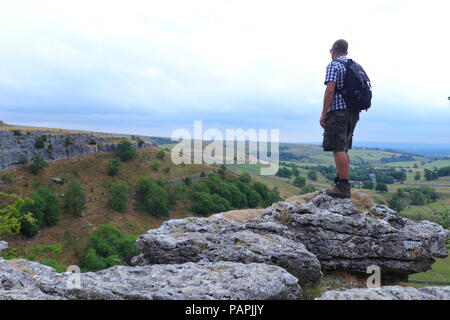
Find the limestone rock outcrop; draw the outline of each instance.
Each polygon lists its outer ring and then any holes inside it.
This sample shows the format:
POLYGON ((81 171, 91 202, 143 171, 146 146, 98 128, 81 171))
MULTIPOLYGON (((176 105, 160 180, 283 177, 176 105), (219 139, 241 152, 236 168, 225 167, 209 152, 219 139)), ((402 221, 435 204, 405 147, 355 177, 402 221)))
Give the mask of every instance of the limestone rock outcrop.
MULTIPOLYGON (((30 161, 35 154, 40 154, 44 160, 51 161, 67 158, 76 157, 94 152, 110 152, 117 151, 118 142, 124 138, 123 136, 82 132, 67 132, 63 130, 52 129, 46 130, 8 130, 2 129, 0 132, 0 171, 12 168, 20 165, 23 159, 30 161)), ((138 148, 144 148, 148 146, 149 142, 140 145, 135 141, 132 143, 138 148)))
POLYGON ((254 300, 277 299, 298 299, 302 293, 296 278, 280 267, 262 264, 246 264, 227 262, 207 263, 189 263, 172 265, 157 265, 132 267, 126 266, 117 266, 96 272, 80 273, 79 286, 75 286, 78 281, 72 281, 74 274, 70 273, 58 273, 52 268, 38 263, 20 259, 8 261, 0 258, 0 300, 14 299, 63 300, 91 299, 118 300, 126 299, 205 300, 217 299, 226 300, 249 299, 254 300))
MULTIPOLYGON (((365 274, 367 266, 374 265, 380 266, 382 276, 403 279, 410 274, 429 270, 434 262, 434 258, 445 258, 448 254, 445 244, 450 232, 437 224, 427 221, 416 223, 401 216, 391 209, 383 205, 374 205, 367 211, 361 212, 355 207, 350 199, 332 198, 324 193, 320 193, 310 201, 300 204, 296 202, 279 204, 289 215, 288 219, 285 224, 294 236, 295 241, 303 243, 307 249, 318 257, 324 270, 341 270, 365 274)), ((261 220, 277 221, 278 210, 270 209, 263 215, 261 220)))
POLYGON ((392 286, 385 286, 378 288, 363 288, 351 289, 339 291, 340 290, 327 291, 320 297, 314 300, 450 300, 450 286, 441 287, 437 286, 433 286, 417 289, 412 287, 392 286))
POLYGON ((139 238, 136 243, 142 254, 134 259, 135 263, 141 265, 159 263, 180 263, 188 261, 218 261, 257 262, 279 265, 300 279, 300 283, 311 282, 320 279, 320 271, 338 270, 366 275, 367 266, 376 265, 380 267, 383 280, 404 280, 409 274, 428 271, 436 258, 445 258, 448 254, 445 243, 450 233, 437 224, 427 221, 417 223, 402 217, 385 205, 372 205, 368 210, 364 211, 354 205, 351 199, 332 198, 321 191, 308 201, 279 202, 260 212, 252 212, 248 220, 229 219, 225 217, 235 217, 238 212, 232 214, 222 213, 206 218, 189 218, 166 221, 159 229, 150 230, 139 238))
POLYGON ((132 261, 139 265, 154 264, 177 263, 204 261, 214 262, 219 261, 229 261, 245 263, 262 263, 280 266, 298 278, 301 284, 320 280, 321 274, 320 263, 316 256, 308 251, 303 244, 297 242, 283 234, 288 231, 285 226, 274 223, 268 223, 264 229, 262 224, 259 229, 250 229, 244 224, 229 220, 222 217, 202 218, 189 217, 184 219, 175 219, 164 222, 160 228, 150 230, 136 240, 136 245, 143 253, 132 261))

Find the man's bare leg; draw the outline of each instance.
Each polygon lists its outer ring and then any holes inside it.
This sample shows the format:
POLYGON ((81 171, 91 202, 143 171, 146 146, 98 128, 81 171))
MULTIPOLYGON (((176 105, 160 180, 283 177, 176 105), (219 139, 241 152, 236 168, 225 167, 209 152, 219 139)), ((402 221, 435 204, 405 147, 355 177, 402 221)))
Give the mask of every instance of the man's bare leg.
POLYGON ((334 152, 335 163, 339 178, 342 179, 348 179, 349 177, 349 164, 350 160, 348 155, 347 152, 334 152))

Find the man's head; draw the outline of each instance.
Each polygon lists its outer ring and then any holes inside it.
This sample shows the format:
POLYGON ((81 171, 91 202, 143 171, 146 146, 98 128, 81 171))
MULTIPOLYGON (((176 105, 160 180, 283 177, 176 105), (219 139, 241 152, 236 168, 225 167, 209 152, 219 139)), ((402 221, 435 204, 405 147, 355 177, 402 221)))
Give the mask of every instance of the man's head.
POLYGON ((335 41, 331 49, 330 50, 330 54, 332 55, 332 59, 333 61, 337 59, 336 58, 343 55, 347 55, 348 47, 348 43, 347 41, 343 39, 338 39, 340 40, 335 41))

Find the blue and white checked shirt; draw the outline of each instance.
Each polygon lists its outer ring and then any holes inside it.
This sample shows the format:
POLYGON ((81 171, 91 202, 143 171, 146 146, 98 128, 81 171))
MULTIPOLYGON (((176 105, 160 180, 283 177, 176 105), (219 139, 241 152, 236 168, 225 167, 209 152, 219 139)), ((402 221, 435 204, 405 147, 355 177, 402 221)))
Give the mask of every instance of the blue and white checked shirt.
MULTIPOLYGON (((329 82, 336 82, 336 91, 343 89, 345 74, 346 74, 346 68, 340 63, 336 61, 332 61, 332 62, 328 64, 326 71, 325 86, 329 82)), ((333 100, 330 106, 328 111, 337 110, 341 110, 348 109, 342 95, 336 92, 333 100)), ((341 56, 336 59, 345 62, 349 59, 345 56, 341 56)))

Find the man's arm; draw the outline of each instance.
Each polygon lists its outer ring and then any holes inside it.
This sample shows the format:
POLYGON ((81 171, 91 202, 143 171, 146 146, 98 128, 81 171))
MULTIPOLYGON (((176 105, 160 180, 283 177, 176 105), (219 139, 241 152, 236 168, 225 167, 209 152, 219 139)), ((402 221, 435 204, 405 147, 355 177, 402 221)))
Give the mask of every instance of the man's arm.
POLYGON ((325 121, 327 117, 327 113, 329 108, 333 101, 335 92, 336 82, 330 82, 332 81, 328 82, 327 83, 327 84, 324 96, 323 108, 320 120, 320 124, 324 129, 326 126, 325 121))

